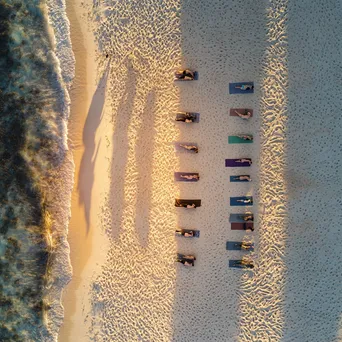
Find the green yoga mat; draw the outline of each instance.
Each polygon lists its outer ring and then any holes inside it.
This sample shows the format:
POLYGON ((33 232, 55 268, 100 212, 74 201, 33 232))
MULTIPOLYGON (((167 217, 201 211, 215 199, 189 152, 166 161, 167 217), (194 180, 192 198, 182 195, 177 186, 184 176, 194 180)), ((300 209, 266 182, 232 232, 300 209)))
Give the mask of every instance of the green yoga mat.
POLYGON ((228 143, 231 144, 242 144, 246 143, 245 144, 251 143, 254 141, 252 140, 246 140, 242 138, 241 138, 238 136, 229 136, 228 139, 228 143))

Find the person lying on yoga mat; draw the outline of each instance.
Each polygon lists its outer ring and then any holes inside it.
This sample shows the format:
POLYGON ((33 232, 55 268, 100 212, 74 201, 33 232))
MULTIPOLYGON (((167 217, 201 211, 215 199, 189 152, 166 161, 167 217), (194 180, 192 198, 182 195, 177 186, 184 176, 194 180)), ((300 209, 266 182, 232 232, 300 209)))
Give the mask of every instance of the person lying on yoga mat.
POLYGON ((196 115, 192 113, 184 113, 184 116, 180 117, 176 117, 176 121, 181 121, 186 123, 190 123, 196 121, 196 115))
POLYGON ((235 200, 238 202, 245 203, 243 204, 248 204, 253 203, 253 199, 249 198, 250 199, 245 199, 235 200))
POLYGON ((184 255, 186 256, 182 256, 182 257, 177 259, 176 262, 179 262, 186 266, 194 266, 194 262, 196 259, 196 257, 192 255, 184 255))
POLYGON ((191 230, 187 232, 184 232, 180 230, 176 230, 176 233, 185 237, 192 237, 194 236, 194 232, 191 230))
POLYGON ((254 227, 252 226, 250 226, 245 223, 244 222, 243 229, 247 231, 252 231, 253 232, 254 231, 254 227))
POLYGON ((193 80, 194 78, 195 77, 193 72, 187 69, 183 70, 179 70, 175 73, 175 77, 178 79, 184 79, 193 80))
POLYGON ((253 243, 249 242, 242 242, 241 245, 241 249, 248 250, 253 249, 253 243))
POLYGON ((182 263, 184 266, 194 266, 194 261, 180 260, 176 262, 182 263))
POLYGON ((247 222, 253 222, 254 218, 253 214, 245 214, 247 215, 243 215, 241 216, 244 221, 247 222))
POLYGON ((240 118, 245 119, 249 119, 251 116, 252 115, 251 112, 250 112, 246 110, 245 109, 245 113, 241 114, 243 113, 240 113, 236 110, 234 111, 240 118))
POLYGON ((245 268, 254 268, 253 260, 249 260, 244 259, 240 260, 236 260, 235 263, 236 265, 240 265, 244 267, 245 268))
POLYGON ((253 85, 243 84, 239 86, 235 86, 236 89, 245 90, 250 90, 254 89, 254 86, 253 85))
POLYGON ((198 147, 196 146, 190 145, 186 145, 180 144, 180 146, 190 151, 195 151, 193 152, 198 153, 198 147))
POLYGON ((236 176, 235 175, 234 180, 238 180, 242 181, 244 180, 251 181, 251 179, 249 175, 239 175, 241 176, 236 176))
POLYGON ((199 175, 193 174, 195 175, 180 175, 181 178, 188 179, 188 180, 197 179, 197 180, 199 179, 199 175))
POLYGON ((253 136, 251 135, 238 135, 238 137, 244 140, 252 141, 253 140, 253 136))
POLYGON ((239 163, 249 163, 251 166, 252 162, 252 159, 250 158, 240 158, 242 159, 237 159, 236 162, 239 163))
POLYGON ((181 200, 176 200, 175 205, 177 207, 185 208, 189 209, 196 208, 196 203, 192 203, 189 201, 185 202, 181 202, 181 200))

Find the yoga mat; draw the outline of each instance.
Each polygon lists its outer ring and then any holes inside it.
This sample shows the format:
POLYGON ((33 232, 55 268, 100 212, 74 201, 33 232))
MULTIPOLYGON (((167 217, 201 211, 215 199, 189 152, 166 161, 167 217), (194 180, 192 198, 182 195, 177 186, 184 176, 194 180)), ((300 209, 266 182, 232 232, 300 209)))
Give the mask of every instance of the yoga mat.
POLYGON ((227 241, 226 246, 226 250, 239 250, 248 252, 249 251, 253 251, 254 249, 254 244, 252 244, 252 248, 247 250, 241 248, 242 244, 242 242, 231 241, 227 241))
MULTIPOLYGON (((190 123, 198 123, 200 119, 200 113, 190 113, 189 111, 189 114, 193 114, 195 117, 195 119, 190 123)), ((186 117, 185 113, 177 113, 176 115, 176 119, 177 119, 184 118, 186 117)), ((183 121, 178 121, 176 120, 176 122, 186 123, 183 121)))
POLYGON ((197 237, 197 239, 200 235, 200 231, 199 230, 187 229, 176 229, 181 232, 179 233, 175 232, 175 235, 178 236, 183 236, 183 237, 185 236, 181 234, 188 233, 190 233, 192 231, 194 235, 191 237, 192 236, 185 237, 188 238, 197 237))
POLYGON ((254 89, 244 90, 239 89, 234 87, 244 85, 249 85, 254 86, 254 83, 252 82, 239 82, 237 83, 229 83, 229 94, 247 94, 254 93, 254 89))
POLYGON ((230 176, 230 182, 250 182, 247 180, 240 180, 234 179, 240 175, 236 175, 238 176, 230 176))
POLYGON ((187 258, 186 257, 187 255, 179 253, 177 253, 177 259, 182 260, 186 260, 192 262, 196 260, 196 258, 195 256, 195 259, 187 258))
POLYGON ((245 223, 239 222, 231 222, 231 230, 249 230, 253 231, 254 230, 254 226, 253 222, 243 222, 245 223))
POLYGON ((189 179, 183 178, 180 176, 188 176, 195 175, 199 176, 199 173, 189 172, 174 172, 174 177, 175 181, 186 182, 196 182, 200 179, 189 179))
POLYGON ((181 205, 190 205, 194 203, 197 206, 195 207, 200 207, 201 205, 201 200, 193 199, 195 200, 189 199, 175 199, 175 206, 178 207, 184 207, 181 205))
POLYGON ((255 267, 249 267, 245 265, 238 264, 237 262, 242 261, 240 260, 229 260, 229 267, 232 268, 248 269, 251 269, 255 267))
MULTIPOLYGON (((192 72, 194 73, 194 79, 180 79, 176 78, 176 77, 175 75, 174 81, 180 82, 183 81, 191 81, 198 80, 199 78, 199 73, 196 71, 192 72)), ((176 76, 176 71, 175 74, 176 76)))
MULTIPOLYGON (((240 159, 244 159, 244 158, 239 158, 237 159, 225 159, 225 166, 228 167, 247 167, 251 166, 248 162, 240 163, 242 162, 238 162, 236 161, 240 159)), ((248 158, 245 158, 245 160, 246 159, 248 158)))
POLYGON ((249 117, 253 117, 253 109, 241 108, 231 108, 229 114, 230 116, 234 116, 238 117, 238 115, 234 112, 236 111, 242 114, 245 114, 246 112, 246 111, 251 113, 251 116, 249 117))
POLYGON ((248 213, 244 214, 244 213, 240 214, 230 214, 229 222, 234 222, 245 223, 245 221, 243 219, 244 216, 247 215, 251 215, 248 213))
POLYGON ((229 136, 228 139, 228 143, 231 144, 248 144, 253 143, 253 140, 243 140, 245 139, 238 137, 240 136, 229 136))
POLYGON ((238 202, 238 200, 251 199, 253 200, 253 197, 251 196, 243 196, 241 197, 231 197, 230 200, 230 206, 251 206, 253 205, 253 201, 252 203, 246 203, 246 204, 242 202, 238 202))
POLYGON ((196 146, 198 149, 198 144, 191 142, 175 142, 174 144, 176 153, 177 152, 184 153, 191 153, 196 154, 196 152, 191 150, 188 150, 183 147, 179 146, 182 145, 187 145, 196 146))

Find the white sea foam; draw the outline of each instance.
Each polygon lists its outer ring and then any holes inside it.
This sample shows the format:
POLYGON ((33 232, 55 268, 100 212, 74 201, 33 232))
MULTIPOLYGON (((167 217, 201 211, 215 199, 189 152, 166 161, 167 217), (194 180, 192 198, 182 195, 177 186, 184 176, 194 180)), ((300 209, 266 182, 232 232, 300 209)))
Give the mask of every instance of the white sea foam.
POLYGON ((58 331, 64 317, 63 307, 61 303, 61 296, 63 289, 71 279, 72 273, 72 269, 70 261, 70 248, 67 240, 71 201, 71 193, 74 182, 74 164, 72 154, 68 147, 68 135, 67 124, 70 112, 70 101, 69 92, 75 73, 75 60, 71 45, 70 32, 70 25, 66 13, 66 5, 64 0, 47 0, 47 12, 50 34, 50 38, 54 43, 54 49, 51 53, 55 62, 55 67, 58 71, 58 78, 56 81, 56 87, 58 91, 61 110, 58 125, 63 133, 63 147, 61 151, 61 164, 54 173, 54 181, 49 185, 47 190, 48 194, 49 207, 53 217, 53 234, 56 244, 56 249, 54 253, 54 260, 52 266, 52 280, 46 294, 51 308, 48 312, 47 324, 50 335, 43 338, 47 341, 57 341, 58 331))

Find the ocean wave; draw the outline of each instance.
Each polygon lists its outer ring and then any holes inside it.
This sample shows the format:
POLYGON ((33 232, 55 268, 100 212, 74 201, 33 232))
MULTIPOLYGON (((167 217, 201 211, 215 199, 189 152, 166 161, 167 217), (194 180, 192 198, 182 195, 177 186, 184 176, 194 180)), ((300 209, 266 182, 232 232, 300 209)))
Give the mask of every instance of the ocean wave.
POLYGON ((0 153, 2 162, 0 166, 0 274, 0 314, 3 319, 0 329, 0 340, 23 341, 47 341, 56 340, 58 328, 62 321, 63 315, 60 299, 61 290, 71 278, 71 268, 69 260, 69 247, 66 239, 68 222, 70 215, 70 203, 74 166, 67 144, 67 125, 70 101, 67 90, 74 75, 74 62, 69 35, 69 24, 65 14, 65 4, 50 0, 47 7, 44 2, 35 0, 17 1, 0 1, 0 128, 0 153))

